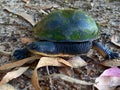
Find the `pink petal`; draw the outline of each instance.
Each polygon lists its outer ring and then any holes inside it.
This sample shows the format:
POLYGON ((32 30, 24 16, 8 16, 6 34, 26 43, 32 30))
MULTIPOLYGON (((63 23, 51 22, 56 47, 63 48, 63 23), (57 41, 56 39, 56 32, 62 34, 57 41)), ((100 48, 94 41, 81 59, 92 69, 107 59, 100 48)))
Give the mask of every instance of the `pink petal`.
POLYGON ((99 76, 109 76, 120 77, 120 69, 117 67, 113 67, 108 69, 107 69, 99 76))
POLYGON ((120 85, 120 77, 113 77, 105 76, 101 76, 97 78, 96 78, 94 86, 98 88, 98 90, 114 90, 116 87, 120 85))

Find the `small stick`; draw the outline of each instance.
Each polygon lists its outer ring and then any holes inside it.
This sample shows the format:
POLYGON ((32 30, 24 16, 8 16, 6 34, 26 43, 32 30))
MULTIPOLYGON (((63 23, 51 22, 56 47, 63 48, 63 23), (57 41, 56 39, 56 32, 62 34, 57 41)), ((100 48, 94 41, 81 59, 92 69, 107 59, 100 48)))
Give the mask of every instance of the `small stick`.
POLYGON ((81 80, 74 78, 61 74, 51 74, 47 76, 42 76, 43 78, 48 77, 50 77, 54 79, 58 78, 59 80, 59 78, 65 81, 72 83, 83 85, 93 85, 94 83, 81 80))
POLYGON ((6 51, 0 50, 0 54, 6 55, 10 56, 8 55, 11 55, 12 52, 8 52, 6 51))
MULTIPOLYGON (((49 77, 50 81, 50 89, 53 90, 55 90, 53 88, 53 84, 52 79, 53 78, 49 77)), ((46 68, 48 75, 50 75, 49 69, 47 65, 46 68)))

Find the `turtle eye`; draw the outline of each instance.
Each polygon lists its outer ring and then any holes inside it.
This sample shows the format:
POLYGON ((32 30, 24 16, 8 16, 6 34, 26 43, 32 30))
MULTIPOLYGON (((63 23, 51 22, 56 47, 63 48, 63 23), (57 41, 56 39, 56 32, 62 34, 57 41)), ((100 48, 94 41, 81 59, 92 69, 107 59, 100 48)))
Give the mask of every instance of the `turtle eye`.
POLYGON ((32 49, 35 49, 35 45, 34 46, 33 44, 32 49))
POLYGON ((28 45, 28 48, 30 49, 34 49, 38 46, 34 43, 32 43, 28 45))
POLYGON ((38 47, 37 43, 33 43, 32 48, 32 49, 36 49, 38 47))

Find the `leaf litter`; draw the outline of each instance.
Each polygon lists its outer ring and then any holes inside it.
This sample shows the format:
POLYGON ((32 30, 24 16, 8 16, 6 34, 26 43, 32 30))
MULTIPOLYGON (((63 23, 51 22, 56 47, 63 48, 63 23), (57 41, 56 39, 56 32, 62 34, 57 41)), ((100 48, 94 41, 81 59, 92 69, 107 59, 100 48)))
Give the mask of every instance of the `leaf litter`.
POLYGON ((111 38, 111 42, 117 46, 120 47, 120 36, 118 35, 113 35, 111 38))
MULTIPOLYGON (((81 65, 76 65, 76 63, 74 63, 74 60, 66 62, 60 60, 58 61, 62 63, 56 64, 57 65, 60 67, 62 66, 62 67, 66 65, 69 66, 74 66, 72 67, 72 72, 73 71, 75 75, 74 77, 70 77, 73 75, 70 75, 71 73, 66 77, 66 74, 65 76, 63 75, 67 73, 65 73, 56 75, 53 75, 53 78, 51 73, 50 75, 47 76, 50 76, 51 75, 51 77, 48 78, 51 78, 52 77, 53 82, 54 85, 57 85, 55 84, 54 83, 55 80, 53 80, 55 76, 56 77, 58 81, 60 77, 64 82, 62 83, 67 85, 67 83, 65 82, 70 82, 72 84, 68 84, 69 87, 67 87, 71 89, 70 85, 71 86, 73 86, 72 88, 77 88, 75 87, 74 86, 74 82, 73 84, 72 82, 68 80, 71 79, 76 79, 74 80, 76 81, 72 80, 76 83, 77 82, 76 80, 80 80, 84 81, 84 78, 82 78, 82 75, 86 76, 86 72, 89 71, 89 76, 87 77, 91 78, 93 72, 97 77, 102 71, 100 72, 98 72, 99 65, 97 63, 95 64, 91 64, 90 68, 91 67, 92 67, 90 70, 89 65, 89 64, 85 62, 82 63, 85 63, 81 65), (96 69, 95 66, 96 66, 98 65, 98 66, 96 69), (75 70, 73 67, 76 67, 75 70), (78 79, 78 77, 79 77, 81 78, 78 79), (77 78, 75 78, 76 76, 77 78), (65 78, 62 78, 63 77, 65 78)), ((39 56, 36 58, 33 56, 32 56, 29 58, 27 58, 19 61, 13 62, 12 63, 1 66, 0 69, 1 71, 15 69, 15 67, 21 67, 25 64, 31 61, 38 61, 37 60, 37 59, 40 61, 41 56, 39 56), (35 58, 32 58, 32 60, 30 58, 33 57, 35 58)), ((39 64, 35 67, 33 77, 35 78, 31 79, 35 82, 35 85, 37 80, 37 82, 39 81, 39 77, 36 77, 38 73, 37 73, 39 69, 39 66, 41 70, 41 66, 48 66, 46 65, 54 66, 54 61, 53 63, 47 62, 49 63, 44 62, 44 59, 43 61, 42 60, 43 64, 42 63, 40 67, 39 64), (34 79, 36 80, 33 80, 34 79)), ((29 19, 33 19, 32 17, 28 18, 29 16, 28 14, 24 13, 22 15, 21 11, 20 13, 16 12, 16 13, 11 10, 7 8, 6 9, 7 11, 11 13, 15 14, 21 17, 31 24, 32 25, 34 25, 35 24, 33 20, 29 20, 29 19), (24 16, 25 14, 25 18, 24 16)), ((111 67, 115 66, 119 66, 119 60, 107 61, 104 64, 99 61, 100 60, 96 58, 94 54, 93 57, 94 55, 94 61, 100 62, 99 64, 103 65, 103 67, 109 66, 111 67)), ((46 11, 52 9, 48 4, 48 8, 47 6, 46 8, 47 4, 46 6, 40 7, 41 11, 46 13, 46 11)), ((33 40, 25 39, 26 38, 22 39, 21 37, 21 42, 24 43, 29 43, 33 40)), ((67 1, 66 3, 60 5, 63 5, 63 8, 67 2, 68 7, 74 7, 74 5, 68 3, 72 2, 67 1)), ((98 22, 104 22, 102 21, 106 19, 104 18, 113 18, 112 16, 110 17, 106 17, 106 15, 103 15, 103 20, 98 19, 98 22)), ((92 8, 93 12, 96 12, 94 6, 95 7, 97 7, 98 3, 96 3, 96 5, 95 3, 93 7, 92 5, 92 8)), ((76 87, 78 88, 82 86, 80 85, 84 83, 78 83, 81 81, 77 81, 79 82, 76 84, 81 84, 76 87)), ((108 23, 109 24, 109 20, 107 20, 108 21, 106 25, 106 22, 105 24, 105 27, 109 27, 109 26, 108 24, 107 26, 108 23)), ((37 88, 39 89, 40 86, 38 85, 41 83, 37 83, 37 88)), ((103 10, 102 14, 99 14, 101 13, 97 12, 99 15, 105 14, 103 10)), ((104 25, 102 26, 101 24, 103 31, 105 31, 104 26, 104 25)), ((119 43, 119 42, 115 40, 117 39, 113 39, 115 43, 116 42, 119 43)), ((93 13, 94 18, 95 17, 98 15, 94 15, 96 13, 93 13)), ((105 6, 101 3, 102 4, 98 4, 100 5, 104 7, 105 6)), ((40 9, 35 7, 35 8, 37 11, 40 9)), ((110 26, 112 32, 113 28, 114 30, 114 28, 110 26)), ((100 12, 102 11, 101 7, 100 9, 99 8, 100 12)), ((110 12, 107 12, 108 10, 107 11, 105 10, 106 13, 108 13, 110 12)), ((89 59, 84 60, 87 61, 89 61, 89 59)), ((71 69, 66 69, 69 71, 71 70, 71 69)), ((88 81, 91 79, 85 79, 88 81)), ((61 88, 56 90, 60 90, 62 87, 60 86, 61 88)), ((31 6, 28 5, 29 9, 31 6)), ((55 86, 54 87, 58 88, 59 87, 55 86)), ((78 59, 77 64, 78 64, 78 61, 80 63, 78 59)), ((66 68, 68 67, 63 67, 66 68)), ((92 82, 91 85, 93 84, 92 82)), ((83 84, 86 85, 88 84, 83 84)), ((31 3, 30 1, 29 3, 31 3)), ((110 8, 109 10, 111 10, 110 8)), ((42 78, 41 76, 40 78, 42 78)), ((63 70, 64 72, 64 69, 63 70)), ((64 85, 63 86, 64 88, 64 85)), ((35 87, 36 89, 36 86, 35 87)))
POLYGON ((17 15, 23 18, 24 19, 33 26, 35 25, 35 23, 33 19, 29 14, 21 12, 16 12, 18 11, 14 12, 16 11, 12 11, 12 9, 7 8, 9 7, 4 6, 4 10, 8 10, 7 11, 17 15))
POLYGON ((116 87, 120 85, 120 69, 117 67, 111 67, 111 68, 104 70, 104 71, 100 76, 96 78, 95 82, 97 83, 93 85, 95 85, 95 87, 96 87, 100 90, 115 90, 116 87))

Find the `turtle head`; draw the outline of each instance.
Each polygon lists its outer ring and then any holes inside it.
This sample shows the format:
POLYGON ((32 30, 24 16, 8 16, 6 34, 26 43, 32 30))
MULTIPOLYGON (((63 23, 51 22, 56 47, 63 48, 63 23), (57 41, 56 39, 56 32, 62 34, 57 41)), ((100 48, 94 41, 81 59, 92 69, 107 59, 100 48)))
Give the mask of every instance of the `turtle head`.
POLYGON ((50 42, 43 41, 41 42, 34 42, 28 45, 28 50, 33 51, 34 54, 34 52, 43 53, 50 53, 54 51, 55 50, 55 46, 54 43, 50 42))

